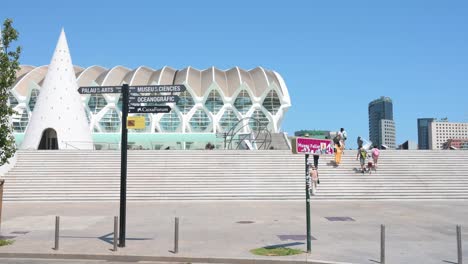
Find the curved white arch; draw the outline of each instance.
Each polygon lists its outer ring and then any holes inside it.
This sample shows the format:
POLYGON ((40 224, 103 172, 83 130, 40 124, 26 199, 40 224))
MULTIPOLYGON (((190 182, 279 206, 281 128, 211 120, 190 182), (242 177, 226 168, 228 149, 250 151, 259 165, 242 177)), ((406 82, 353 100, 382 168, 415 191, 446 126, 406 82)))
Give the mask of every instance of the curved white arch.
POLYGON ((131 70, 127 68, 119 65, 114 67, 110 70, 108 71, 103 80, 101 84, 102 86, 121 85, 124 79, 125 75, 131 70))
POLYGON ((37 67, 30 65, 21 65, 19 70, 16 73, 16 78, 19 79, 24 75, 26 74, 35 68, 37 67))
POLYGON ((258 97, 262 95, 268 88, 270 84, 267 76, 265 70, 261 67, 256 67, 256 68, 249 70, 249 72, 255 85, 255 95, 258 97))
POLYGON ((107 71, 107 69, 103 67, 96 65, 94 65, 87 68, 82 72, 81 72, 77 78, 77 82, 79 87, 82 86, 89 86, 89 84, 96 80, 101 74, 107 71))
POLYGON ((175 84, 174 83, 174 81, 176 77, 177 70, 167 66, 164 66, 162 70, 161 71, 158 81, 158 84, 165 85, 175 84))
POLYGON ((211 67, 209 68, 204 70, 200 72, 201 79, 200 82, 200 96, 205 95, 207 90, 210 89, 211 85, 211 84, 215 82, 215 78, 214 73, 215 75, 214 68, 215 67, 211 67))
POLYGON ((214 67, 212 67, 213 69, 213 82, 215 82, 223 91, 227 91, 228 87, 227 81, 226 72, 218 69, 214 67))
POLYGON ((75 65, 73 65, 73 69, 75 73, 75 78, 79 78, 78 77, 85 69, 83 67, 75 65))
POLYGON ((241 83, 241 78, 238 70, 237 67, 235 67, 230 69, 225 72, 226 76, 227 84, 227 88, 225 93, 227 97, 232 97, 235 91, 240 87, 241 83))
POLYGON ((188 67, 178 71, 177 72, 175 75, 174 82, 176 84, 186 84, 187 82, 187 74, 189 67, 188 67))
POLYGON ((202 88, 201 83, 201 71, 195 68, 189 66, 187 72, 186 82, 191 88, 194 95, 198 97, 203 96, 202 88))
POLYGON ((145 66, 141 66, 136 69, 136 70, 129 82, 129 85, 145 85, 150 84, 149 82, 152 75, 154 71, 153 69, 145 66))
POLYGON ((280 85, 280 89, 281 89, 283 95, 282 97, 289 108, 291 105, 291 100, 289 94, 288 89, 281 75, 274 71, 272 71, 275 76, 277 79, 280 85))
POLYGON ((27 96, 28 92, 28 81, 32 81, 38 84, 44 79, 48 71, 48 65, 42 65, 44 66, 37 67, 28 73, 24 75, 21 79, 16 82, 11 89, 16 91, 19 95, 23 96, 27 96))

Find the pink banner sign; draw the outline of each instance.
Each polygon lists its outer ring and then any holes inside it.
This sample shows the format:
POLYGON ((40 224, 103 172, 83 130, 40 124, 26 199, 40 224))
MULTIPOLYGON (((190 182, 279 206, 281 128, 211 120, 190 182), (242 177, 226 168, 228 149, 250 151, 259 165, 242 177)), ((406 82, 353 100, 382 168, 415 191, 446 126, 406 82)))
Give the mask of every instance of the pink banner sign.
POLYGON ((319 139, 309 138, 297 137, 293 142, 293 152, 297 154, 299 153, 310 154, 334 154, 334 152, 332 140, 319 139))

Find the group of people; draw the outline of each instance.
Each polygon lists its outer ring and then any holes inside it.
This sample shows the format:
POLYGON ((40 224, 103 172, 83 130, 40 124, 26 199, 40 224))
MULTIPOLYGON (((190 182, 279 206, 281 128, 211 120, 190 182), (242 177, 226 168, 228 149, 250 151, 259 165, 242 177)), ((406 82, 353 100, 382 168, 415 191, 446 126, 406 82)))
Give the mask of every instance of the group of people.
MULTIPOLYGON (((318 162, 320 157, 320 153, 313 153, 313 164, 309 162, 309 177, 308 182, 312 195, 316 195, 315 194, 320 183, 320 180, 318 170, 318 162)), ((334 144, 335 152, 335 161, 338 166, 341 161, 341 156, 345 147, 345 142, 347 138, 347 132, 342 127, 333 140, 334 144)))
MULTIPOLYGON (((368 151, 369 146, 364 146, 364 141, 360 136, 357 138, 358 152, 355 159, 360 161, 361 172, 363 173, 368 170, 374 169, 375 171, 377 165, 380 152, 377 146, 373 146, 373 148, 368 151), (368 157, 372 157, 372 162, 369 161, 366 169, 366 161, 368 157)), ((335 152, 335 166, 339 166, 341 162, 341 159, 345 149, 347 137, 347 133, 343 127, 336 134, 336 135, 333 139, 334 148, 335 152)))
MULTIPOLYGON (((378 147, 374 145, 372 149, 368 150, 371 143, 367 143, 364 146, 364 140, 360 136, 357 138, 358 152, 355 160, 360 160, 360 168, 362 173, 372 169, 376 169, 380 153, 378 147), (366 168, 366 162, 368 158, 372 158, 372 162, 369 161, 366 168)), ((335 166, 339 166, 341 162, 341 159, 345 149, 347 137, 347 133, 344 128, 340 128, 333 140, 334 149, 335 153, 335 166)), ((313 156, 313 163, 309 163, 309 173, 308 182, 310 189, 311 194, 315 196, 320 180, 318 170, 318 164, 320 153, 314 153, 313 156)))
MULTIPOLYGON (((358 145, 358 152, 356 158, 357 161, 359 158, 362 173, 369 171, 369 173, 372 169, 376 170, 377 166, 378 160, 380 153, 379 149, 374 145, 372 149, 368 152, 366 148, 361 145, 358 145), (369 161, 366 169, 366 161, 368 157, 372 157, 372 161, 373 162, 369 161)), ((359 137, 358 140, 359 142, 359 137)))

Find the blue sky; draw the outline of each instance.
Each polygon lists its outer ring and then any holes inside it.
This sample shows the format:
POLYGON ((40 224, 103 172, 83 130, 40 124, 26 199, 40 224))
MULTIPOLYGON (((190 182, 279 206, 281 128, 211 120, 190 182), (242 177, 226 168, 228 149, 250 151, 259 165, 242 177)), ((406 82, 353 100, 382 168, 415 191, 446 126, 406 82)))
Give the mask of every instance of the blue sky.
POLYGON ((416 119, 422 117, 448 117, 450 121, 468 122, 468 15, 468 1, 399 0, 387 1, 249 1, 245 0, 227 1, 81 1, 26 1, 22 2, 6 1, 0 6, 0 21, 11 17, 20 33, 20 44, 24 47, 20 63, 38 66, 49 63, 61 28, 65 28, 74 64, 85 67, 98 64, 107 67, 121 65, 132 68, 144 65, 154 68, 160 68, 166 65, 176 68, 193 67, 203 69, 213 66, 223 69, 239 66, 248 69, 259 66, 274 70, 282 75, 290 91, 292 106, 286 114, 282 129, 290 134, 299 129, 318 129, 335 130, 345 126, 352 141, 359 135, 368 136, 368 123, 367 106, 370 101, 384 95, 393 98, 398 145, 408 139, 417 141, 416 119))

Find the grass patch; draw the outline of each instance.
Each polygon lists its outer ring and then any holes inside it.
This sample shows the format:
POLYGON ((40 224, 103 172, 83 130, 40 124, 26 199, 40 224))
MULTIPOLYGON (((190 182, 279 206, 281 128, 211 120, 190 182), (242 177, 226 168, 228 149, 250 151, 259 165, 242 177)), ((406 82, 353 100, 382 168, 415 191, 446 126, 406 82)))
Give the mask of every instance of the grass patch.
POLYGON ((0 246, 5 246, 13 244, 14 241, 12 240, 8 240, 0 239, 0 246))
POLYGON ((251 253, 256 255, 269 256, 283 256, 294 255, 303 253, 303 251, 298 249, 287 248, 283 247, 274 247, 276 248, 262 247, 264 248, 259 248, 250 250, 251 253))

